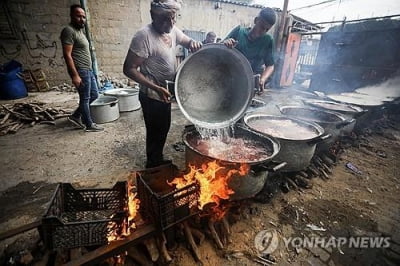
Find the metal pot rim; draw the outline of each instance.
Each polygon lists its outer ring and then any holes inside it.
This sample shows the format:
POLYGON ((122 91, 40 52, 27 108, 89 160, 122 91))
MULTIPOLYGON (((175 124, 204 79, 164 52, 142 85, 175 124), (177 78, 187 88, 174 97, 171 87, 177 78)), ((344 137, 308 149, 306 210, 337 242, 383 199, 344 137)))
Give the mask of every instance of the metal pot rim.
POLYGON ((92 106, 105 106, 115 104, 119 102, 118 98, 113 96, 100 96, 94 101, 89 105, 92 106))
POLYGON ((343 113, 351 114, 355 114, 360 113, 364 111, 361 107, 351 104, 325 100, 320 100, 308 99, 303 101, 305 102, 305 103, 315 108, 322 109, 329 111, 343 113), (338 106, 343 106, 347 107, 347 110, 344 110, 332 109, 327 106, 318 105, 318 103, 323 103, 330 104, 338 106))
POLYGON ((193 127, 192 129, 188 129, 183 132, 183 136, 182 138, 185 145, 199 154, 205 157, 215 160, 221 161, 232 164, 237 163, 243 163, 251 165, 257 165, 271 161, 279 152, 280 150, 280 144, 278 140, 276 138, 269 136, 264 135, 257 132, 253 132, 244 128, 240 128, 241 130, 245 130, 250 134, 259 134, 258 136, 269 140, 271 144, 272 148, 272 154, 266 159, 258 161, 247 162, 245 161, 230 161, 212 157, 201 152, 190 144, 186 138, 188 134, 193 132, 193 130, 198 134, 197 130, 193 127))
MULTIPOLYGON (((295 117, 299 119, 299 120, 303 120, 302 119, 292 115, 285 114, 282 112, 286 109, 292 108, 295 109, 304 109, 310 111, 320 112, 325 113, 329 115, 337 117, 340 121, 331 121, 318 120, 312 121, 318 124, 318 123, 329 124, 335 124, 340 123, 347 120, 346 119, 342 114, 341 114, 337 112, 312 107, 295 105, 287 105, 285 106, 281 106, 280 109, 281 113, 289 117, 295 117)), ((310 122, 311 121, 305 120, 302 121, 310 122)))
POLYGON ((249 120, 255 118, 277 119, 282 119, 295 121, 297 123, 301 125, 306 125, 309 127, 313 127, 318 133, 316 136, 308 139, 296 139, 288 138, 273 136, 272 137, 277 139, 278 140, 292 141, 301 142, 307 142, 314 139, 318 138, 324 134, 325 132, 324 128, 317 124, 317 123, 301 120, 290 116, 278 115, 273 115, 261 113, 250 113, 252 114, 248 114, 244 117, 244 121, 246 125, 246 126, 259 133, 266 136, 272 136, 265 133, 264 133, 252 128, 248 123, 249 120))
POLYGON ((104 90, 104 95, 118 97, 125 97, 137 95, 139 94, 139 90, 131 88, 120 88, 118 89, 113 89, 105 91, 104 90), (129 93, 120 93, 124 91, 125 91, 129 93))

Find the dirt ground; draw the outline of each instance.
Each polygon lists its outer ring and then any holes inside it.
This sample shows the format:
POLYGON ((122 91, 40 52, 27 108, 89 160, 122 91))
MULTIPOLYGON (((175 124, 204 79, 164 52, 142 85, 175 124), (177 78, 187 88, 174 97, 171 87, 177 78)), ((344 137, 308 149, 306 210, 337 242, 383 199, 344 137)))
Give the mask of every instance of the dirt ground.
MULTIPOLYGON (((199 248, 204 265, 260 265, 251 259, 257 252, 255 245, 256 235, 264 229, 278 234, 279 244, 270 257, 275 260, 277 265, 400 265, 400 182, 399 178, 400 138, 399 123, 394 127, 388 127, 377 133, 373 131, 365 137, 368 142, 368 150, 357 147, 348 148, 334 167, 329 180, 311 179, 313 185, 312 189, 294 190, 284 193, 279 188, 280 180, 273 176, 268 180, 267 191, 274 195, 268 203, 258 203, 253 200, 247 200, 241 203, 240 219, 233 222, 229 245, 222 251, 217 249, 211 240, 207 239, 199 248), (285 247, 283 238, 311 236, 328 237, 383 236, 390 237, 390 248, 303 248, 285 247), (358 175, 344 166, 350 162, 363 172, 358 175)), ((123 113, 118 120, 104 125, 105 132, 86 133, 73 127, 66 119, 58 119, 56 125, 37 125, 0 138, 0 233, 36 220, 43 215, 56 183, 61 182, 73 183, 76 187, 110 187, 118 181, 125 181, 131 171, 143 168, 145 162, 144 147, 145 136, 141 110, 123 113)), ((184 168, 184 152, 176 151, 172 145, 180 141, 183 128, 188 122, 181 113, 177 105, 173 104, 172 124, 164 154, 173 160, 180 169, 184 168)), ((38 101, 47 103, 50 107, 60 107, 73 110, 77 103, 77 94, 53 91, 45 93, 30 93, 29 97, 14 102, 38 101)), ((3 255, 30 248, 38 236, 33 232, 10 238, 0 243, 0 250, 3 255)), ((172 265, 191 265, 195 261, 183 242, 171 253, 174 258, 172 265)), ((291 93, 289 97, 280 97, 281 103, 298 103, 301 96, 291 93)), ((266 102, 273 100, 268 93, 263 98, 266 102)), ((1 104, 10 102, 0 101, 1 104)))

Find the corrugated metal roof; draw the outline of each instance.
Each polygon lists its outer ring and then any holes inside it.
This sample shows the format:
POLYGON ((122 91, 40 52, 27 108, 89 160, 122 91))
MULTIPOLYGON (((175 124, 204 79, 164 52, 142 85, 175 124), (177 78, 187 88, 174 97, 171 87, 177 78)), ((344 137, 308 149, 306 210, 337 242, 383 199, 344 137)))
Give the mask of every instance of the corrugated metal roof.
POLYGON ((227 3, 237 5, 252 7, 257 8, 264 8, 265 6, 257 4, 250 4, 246 2, 235 1, 225 0, 212 0, 215 2, 227 3))

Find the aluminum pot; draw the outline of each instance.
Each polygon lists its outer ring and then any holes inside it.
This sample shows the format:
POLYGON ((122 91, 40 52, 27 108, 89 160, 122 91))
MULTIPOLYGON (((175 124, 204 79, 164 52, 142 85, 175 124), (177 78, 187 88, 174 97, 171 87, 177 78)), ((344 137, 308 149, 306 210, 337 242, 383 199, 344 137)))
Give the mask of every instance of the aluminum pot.
POLYGON ((348 125, 347 130, 353 130, 356 120, 354 119, 347 119, 343 116, 338 113, 319 109, 310 107, 298 106, 277 106, 282 114, 309 122, 313 122, 318 124, 323 127, 326 133, 331 135, 331 137, 325 141, 318 144, 318 150, 323 151, 328 150, 331 145, 337 140, 342 133, 343 128, 348 125))
POLYGON ((185 117, 194 124, 204 128, 222 128, 227 127, 241 118, 249 105, 253 94, 254 86, 254 79, 252 70, 249 62, 238 50, 228 48, 222 44, 209 44, 187 58, 183 62, 178 68, 175 83, 175 95, 178 104, 185 117))
POLYGON ((289 117, 271 115, 259 113, 245 115, 244 120, 246 126, 255 131, 267 136, 271 136, 278 140, 280 144, 280 150, 274 160, 287 162, 286 166, 279 171, 286 172, 299 171, 308 167, 316 149, 316 144, 330 137, 330 135, 324 135, 324 129, 317 124, 289 117), (297 129, 295 128, 305 130, 309 133, 308 136, 302 135, 295 131, 292 137, 287 133, 297 129), (261 128, 257 125, 263 125, 264 128, 261 128))
POLYGON ((350 134, 355 128, 357 123, 357 119, 364 115, 367 111, 360 107, 355 105, 324 100, 312 99, 309 99, 302 101, 306 104, 315 108, 321 109, 338 113, 348 120, 356 119, 355 123, 351 123, 343 127, 342 133, 346 134, 350 134))
POLYGON ((91 116, 94 122, 100 124, 110 122, 116 120, 120 117, 118 104, 118 100, 116 97, 108 96, 99 96, 97 99, 90 104, 90 108, 91 116))
POLYGON ((139 90, 130 88, 123 88, 119 89, 114 89, 108 90, 104 92, 104 95, 117 97, 119 101, 118 103, 120 112, 125 112, 132 111, 140 109, 141 106, 138 98, 139 92, 139 90))
POLYGON ((255 196, 263 187, 268 176, 268 171, 276 171, 285 164, 277 165, 271 161, 278 154, 280 145, 274 138, 267 137, 240 127, 235 128, 235 137, 249 138, 260 143, 264 148, 271 152, 271 154, 268 158, 261 161, 234 162, 212 157, 205 154, 192 144, 194 140, 201 139, 200 135, 193 126, 191 126, 186 128, 183 134, 183 140, 186 146, 185 153, 187 166, 192 165, 200 168, 204 163, 217 160, 220 165, 226 168, 220 171, 227 171, 233 169, 239 169, 242 162, 250 165, 251 169, 246 176, 241 176, 237 174, 232 175, 228 181, 228 185, 235 193, 230 196, 230 200, 239 200, 255 196))

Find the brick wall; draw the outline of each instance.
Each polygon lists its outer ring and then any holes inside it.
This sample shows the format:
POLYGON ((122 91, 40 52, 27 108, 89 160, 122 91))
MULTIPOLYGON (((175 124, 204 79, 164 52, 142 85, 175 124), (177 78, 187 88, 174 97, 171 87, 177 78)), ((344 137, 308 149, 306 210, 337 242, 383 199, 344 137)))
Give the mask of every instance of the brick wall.
MULTIPOLYGON (((0 65, 14 59, 22 63, 24 68, 35 69, 39 68, 43 69, 51 86, 57 85, 63 82, 71 83, 62 57, 62 49, 59 37, 62 28, 69 23, 69 6, 80 1, 66 0, 1 0, 0 29, 0 65)), ((123 77, 122 66, 133 34, 140 28, 151 21, 149 12, 150 0, 87 0, 87 8, 89 15, 91 32, 95 46, 99 69, 108 75, 119 78, 123 77)), ((218 36, 225 37, 229 30, 238 24, 247 25, 252 25, 254 17, 260 12, 258 8, 222 3, 216 8, 214 1, 204 0, 185 0, 176 25, 182 29, 201 31, 214 31, 218 36)))

